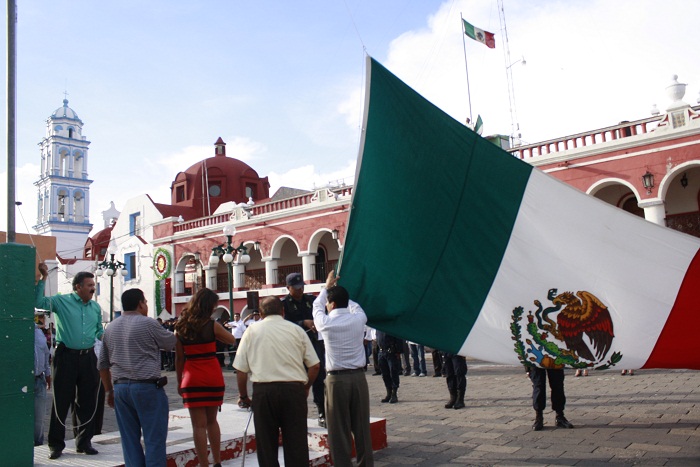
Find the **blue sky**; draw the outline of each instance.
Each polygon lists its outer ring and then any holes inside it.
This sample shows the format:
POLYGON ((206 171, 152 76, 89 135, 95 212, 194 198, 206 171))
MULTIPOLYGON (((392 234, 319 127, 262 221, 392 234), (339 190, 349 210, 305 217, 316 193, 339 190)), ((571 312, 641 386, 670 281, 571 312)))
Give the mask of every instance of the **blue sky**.
MULTIPOLYGON (((473 114, 482 114, 485 134, 511 134, 505 66, 524 56, 527 64, 512 64, 518 121, 525 142, 535 142, 649 116, 652 103, 665 108, 664 90, 674 73, 688 85, 685 102, 695 103, 700 89, 700 64, 691 55, 700 35, 695 23, 700 14, 700 3, 675 0, 662 2, 646 0, 590 1, 504 0, 511 59, 505 58, 496 0, 412 1, 387 0, 267 1, 108 1, 18 1, 17 199, 23 203, 16 230, 23 233, 36 222, 36 196, 32 183, 39 177, 39 143, 45 132, 45 121, 61 104, 66 90, 70 104, 84 122, 83 134, 91 141, 88 172, 91 179, 91 223, 101 226, 101 214, 113 199, 118 210, 132 196, 146 192, 157 202, 169 202, 169 185, 177 173, 213 153, 213 144, 219 136, 227 142, 227 154, 245 161, 263 176, 269 176, 273 191, 282 186, 309 188, 344 178, 350 183, 358 151, 364 84, 364 52, 369 53, 428 99, 462 122, 469 113, 460 13, 474 25, 497 34, 494 51, 468 39, 466 43, 473 114)), ((2 111, 0 144, 6 148, 6 115, 2 111)), ((0 190, 6 192, 6 158, 2 160, 0 190)), ((0 230, 6 230, 5 201, 0 208, 0 230)), ((6 50, 4 31, 0 42, 6 50)))

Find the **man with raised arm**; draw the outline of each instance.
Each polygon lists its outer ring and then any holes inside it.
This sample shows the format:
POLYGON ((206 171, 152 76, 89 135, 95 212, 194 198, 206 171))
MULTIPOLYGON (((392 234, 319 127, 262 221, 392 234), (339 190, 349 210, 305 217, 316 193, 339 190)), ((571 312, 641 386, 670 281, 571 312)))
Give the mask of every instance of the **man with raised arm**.
POLYGON ((367 318, 361 307, 356 303, 349 300, 349 295, 346 289, 337 285, 338 279, 332 270, 328 275, 325 287, 314 302, 313 309, 314 325, 323 338, 325 344, 326 366, 326 418, 330 452, 334 465, 339 467, 352 466, 352 438, 354 437, 358 466, 374 466, 370 427, 369 392, 365 374, 366 355, 363 342, 367 318))

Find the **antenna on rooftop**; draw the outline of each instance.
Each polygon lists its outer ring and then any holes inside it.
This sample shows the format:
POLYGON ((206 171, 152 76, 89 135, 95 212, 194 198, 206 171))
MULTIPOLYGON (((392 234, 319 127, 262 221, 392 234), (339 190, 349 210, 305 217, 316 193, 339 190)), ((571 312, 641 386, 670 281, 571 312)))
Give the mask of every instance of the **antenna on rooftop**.
POLYGON ((507 29, 503 4, 503 0, 498 0, 498 5, 500 25, 503 32, 502 39, 504 50, 504 57, 508 88, 509 106, 511 121, 511 125, 510 144, 512 148, 521 144, 521 135, 518 121, 512 70, 513 65, 520 63, 525 66, 526 62, 524 57, 515 61, 511 61, 507 29))

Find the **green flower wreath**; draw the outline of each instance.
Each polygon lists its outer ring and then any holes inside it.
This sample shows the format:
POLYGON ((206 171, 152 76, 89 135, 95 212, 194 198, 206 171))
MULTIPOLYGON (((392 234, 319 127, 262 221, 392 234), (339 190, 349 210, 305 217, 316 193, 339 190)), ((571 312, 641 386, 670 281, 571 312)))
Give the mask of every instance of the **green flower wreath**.
POLYGON ((154 260, 153 267, 154 273, 157 279, 162 280, 166 279, 170 274, 172 266, 172 259, 171 255, 169 251, 163 248, 158 248, 154 254, 154 260))

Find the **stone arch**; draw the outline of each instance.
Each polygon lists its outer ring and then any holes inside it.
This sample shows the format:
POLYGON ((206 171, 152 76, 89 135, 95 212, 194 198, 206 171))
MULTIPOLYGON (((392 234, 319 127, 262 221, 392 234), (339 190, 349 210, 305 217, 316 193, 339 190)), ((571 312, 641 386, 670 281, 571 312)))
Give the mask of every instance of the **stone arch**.
POLYGON ((663 200, 664 205, 666 225, 671 228, 700 238, 700 161, 690 161, 678 165, 671 170, 663 177, 658 186, 659 197, 663 200))
POLYGON ((270 253, 270 257, 273 258, 280 259, 282 254, 282 250, 287 241, 291 241, 295 246, 298 252, 301 252, 301 248, 296 239, 291 236, 287 235, 282 235, 274 240, 270 253))
POLYGON ((85 159, 83 151, 79 150, 75 150, 73 153, 73 173, 75 178, 82 178, 82 174, 84 170, 84 165, 85 159))
POLYGON ((202 262, 198 253, 184 252, 178 261, 174 269, 174 290, 176 295, 194 295, 199 288, 204 287, 206 284, 202 262), (194 262, 194 272, 190 265, 194 262))
POLYGON ((62 187, 57 189, 56 193, 57 197, 56 200, 57 202, 56 211, 58 218, 58 220, 63 221, 67 220, 69 214, 69 210, 70 202, 68 189, 62 187))
POLYGON ((85 193, 81 190, 75 190, 73 193, 73 206, 74 216, 75 222, 81 223, 85 221, 85 193))
POLYGON ((617 178, 606 178, 598 181, 593 184, 589 188, 586 193, 597 198, 604 199, 598 194, 606 188, 617 185, 623 185, 631 191, 638 200, 641 200, 641 196, 635 186, 629 182, 623 179, 617 178))

